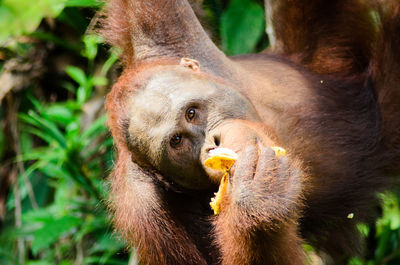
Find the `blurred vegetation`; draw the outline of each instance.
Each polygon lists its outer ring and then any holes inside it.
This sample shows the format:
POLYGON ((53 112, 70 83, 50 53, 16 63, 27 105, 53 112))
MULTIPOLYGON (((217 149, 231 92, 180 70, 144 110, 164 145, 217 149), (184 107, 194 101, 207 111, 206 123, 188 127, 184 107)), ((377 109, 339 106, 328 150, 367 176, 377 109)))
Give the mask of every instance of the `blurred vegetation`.
MULTIPOLYGON (((0 0, 0 178, 0 264, 40 265, 55 264, 135 264, 134 253, 129 252, 123 242, 114 234, 106 211, 107 177, 113 167, 113 144, 105 125, 104 98, 120 71, 117 61, 117 51, 109 51, 102 43, 101 38, 90 33, 96 25, 95 13, 103 4, 98 0, 0 0)), ((206 27, 220 47, 229 55, 241 54, 260 51, 268 46, 268 38, 264 32, 265 22, 262 1, 250 0, 205 0, 203 6, 206 27)), ((358 225, 367 243, 367 261, 355 257, 349 264, 400 264, 400 226, 399 193, 382 194, 382 217, 375 223, 358 225)), ((312 248, 305 246, 307 251, 312 259, 312 248)))

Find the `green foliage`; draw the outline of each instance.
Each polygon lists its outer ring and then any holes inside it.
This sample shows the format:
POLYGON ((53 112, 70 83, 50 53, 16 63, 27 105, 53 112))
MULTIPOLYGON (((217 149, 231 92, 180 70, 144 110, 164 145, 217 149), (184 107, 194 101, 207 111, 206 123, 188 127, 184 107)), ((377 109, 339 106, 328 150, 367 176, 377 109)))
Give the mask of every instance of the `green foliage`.
POLYGON ((250 0, 232 0, 227 10, 222 13, 220 30, 221 34, 222 46, 225 51, 228 55, 244 54, 249 53, 255 50, 256 46, 263 34, 264 34, 265 25, 264 10, 258 3, 250 0))
POLYGON ((378 221, 376 225, 377 246, 378 246, 375 252, 376 261, 380 263, 387 264, 400 264, 400 222, 399 193, 385 193, 381 195, 381 199, 383 203, 383 216, 378 221))
POLYGON ((103 5, 103 1, 99 0, 67 0, 65 4, 65 6, 70 7, 100 7, 103 5))
POLYGON ((58 16, 65 7, 102 7, 102 1, 98 0, 39 0, 35 1, 27 0, 2 0, 0 3, 0 45, 7 43, 11 39, 9 38, 28 34, 33 32, 37 29, 43 18, 49 17, 54 18, 58 16))
POLYGON ((40 0, 36 1, 22 0, 2 0, 0 3, 0 45, 11 36, 17 36, 32 32, 37 28, 44 17, 55 17, 61 12, 64 7, 65 0, 40 0))
MULTIPOLYGON (((105 210, 106 188, 104 179, 112 168, 112 141, 109 137, 104 114, 100 116, 89 124, 84 124, 85 116, 84 109, 92 97, 96 86, 103 86, 107 84, 106 74, 116 60, 116 56, 113 52, 101 68, 98 75, 91 74, 93 65, 101 39, 90 35, 84 37, 84 49, 81 54, 88 60, 88 73, 76 66, 66 66, 66 72, 73 82, 68 86, 73 92, 72 97, 67 100, 44 104, 29 94, 26 95, 33 108, 24 113, 20 113, 19 117, 23 125, 21 132, 21 146, 22 154, 16 158, 17 162, 24 163, 27 167, 20 177, 20 201, 30 201, 24 178, 31 182, 36 195, 41 194, 46 196, 41 198, 37 197, 39 208, 32 207, 30 202, 22 210, 22 224, 19 229, 9 225, 0 236, 0 252, 5 254, 0 260, 0 264, 17 264, 15 246, 7 242, 15 242, 19 238, 23 238, 31 252, 32 258, 25 257, 28 264, 52 264, 56 261, 61 264, 73 264, 78 258, 82 264, 127 264, 123 259, 115 258, 116 253, 123 252, 125 247, 122 241, 116 239, 112 234, 105 210), (37 147, 32 144, 37 138, 41 142, 37 147)), ((11 194, 7 204, 9 212, 15 210, 15 194, 11 194)))
POLYGON ((377 220, 376 224, 370 225, 359 223, 358 228, 362 236, 366 239, 367 238, 375 244, 377 248, 368 250, 370 258, 365 260, 357 257, 353 258, 349 263, 349 265, 363 265, 386 264, 400 264, 400 210, 399 203, 400 195, 399 190, 395 192, 387 192, 379 195, 382 202, 382 217, 377 220))

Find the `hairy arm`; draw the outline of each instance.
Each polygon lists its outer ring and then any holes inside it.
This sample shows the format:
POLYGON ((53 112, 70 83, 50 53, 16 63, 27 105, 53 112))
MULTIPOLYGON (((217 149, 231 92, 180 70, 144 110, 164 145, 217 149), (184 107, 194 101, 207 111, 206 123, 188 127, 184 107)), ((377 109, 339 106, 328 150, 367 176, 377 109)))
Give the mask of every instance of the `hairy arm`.
POLYGON ((300 173, 295 164, 290 162, 287 157, 275 157, 274 151, 268 147, 260 147, 250 146, 245 149, 238 162, 229 186, 227 194, 223 200, 221 213, 216 220, 217 241, 221 249, 223 264, 303 264, 304 256, 301 245, 301 241, 298 235, 297 222, 298 214, 301 203, 300 195, 302 191, 300 173))
POLYGON ((165 202, 163 191, 150 173, 145 171, 131 161, 131 157, 128 151, 120 147, 116 168, 111 177, 111 208, 114 212, 114 223, 117 230, 128 238, 129 243, 135 247, 140 264, 173 264, 192 265, 206 264, 206 262, 186 232, 184 227, 171 215, 165 202))
MULTIPOLYGON (((101 31, 107 42, 122 49, 122 60, 126 66, 130 67, 138 64, 143 61, 152 60, 159 58, 176 58, 189 57, 199 61, 204 69, 217 75, 228 77, 232 75, 231 62, 214 44, 203 29, 201 25, 187 0, 165 0, 161 1, 157 0, 107 0, 106 5, 104 9, 105 17, 101 31)), ((201 0, 192 0, 191 4, 201 4, 201 0)))

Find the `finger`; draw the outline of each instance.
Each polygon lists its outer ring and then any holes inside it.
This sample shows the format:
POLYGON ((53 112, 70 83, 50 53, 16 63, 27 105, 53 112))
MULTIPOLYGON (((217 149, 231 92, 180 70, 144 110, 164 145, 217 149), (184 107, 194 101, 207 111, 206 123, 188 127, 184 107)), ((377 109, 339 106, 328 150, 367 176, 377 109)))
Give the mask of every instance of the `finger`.
POLYGON ((253 146, 248 146, 246 147, 241 155, 238 160, 232 174, 233 178, 233 182, 239 183, 239 182, 248 180, 252 180, 255 170, 256 164, 257 166, 258 151, 256 147, 252 145, 253 146))
POLYGON ((277 160, 276 159, 274 150, 268 147, 261 147, 260 155, 259 157, 255 175, 253 180, 266 180, 266 177, 275 175, 276 165, 277 160))
POLYGON ((280 197, 285 199, 287 201, 291 201, 298 196, 301 191, 301 183, 299 171, 296 167, 293 166, 290 160, 286 157, 278 157, 278 169, 279 175, 278 173, 279 186, 281 187, 282 193, 280 197))
POLYGON ((288 157, 284 156, 282 156, 277 158, 277 175, 281 183, 288 181, 290 174, 290 165, 288 157))

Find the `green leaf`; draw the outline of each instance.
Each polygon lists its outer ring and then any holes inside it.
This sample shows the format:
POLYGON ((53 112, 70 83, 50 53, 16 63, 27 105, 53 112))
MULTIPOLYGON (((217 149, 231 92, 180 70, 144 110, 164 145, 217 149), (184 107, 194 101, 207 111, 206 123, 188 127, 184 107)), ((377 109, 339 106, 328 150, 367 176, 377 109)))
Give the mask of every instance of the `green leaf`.
POLYGON ((41 173, 42 171, 45 175, 59 179, 63 178, 66 179, 73 179, 69 173, 69 172, 59 165, 54 163, 49 163, 41 167, 41 173))
POLYGON ((103 86, 107 85, 108 81, 109 80, 105 77, 100 76, 96 77, 93 77, 92 80, 92 84, 96 86, 103 86))
MULTIPOLYGON (((40 208, 36 210, 32 210, 27 212, 22 215, 22 221, 24 225, 31 223, 38 223, 47 222, 50 220, 54 219, 54 212, 53 212, 51 207, 46 207, 48 208, 40 208)), ((39 228, 40 228, 44 225, 40 224, 39 228)))
POLYGON ((78 226, 80 222, 80 218, 71 216, 65 216, 58 219, 51 219, 44 223, 42 228, 35 231, 33 235, 34 239, 32 245, 32 251, 35 255, 41 250, 51 247, 51 244, 69 232, 74 228, 78 226))
POLYGON ((104 2, 96 0, 67 0, 67 2, 65 4, 66 6, 71 7, 99 7, 103 6, 104 2))
POLYGON ((30 125, 38 127, 39 125, 40 127, 40 123, 39 123, 29 115, 28 115, 24 113, 20 113, 19 116, 20 119, 26 123, 30 125))
POLYGON ((258 4, 251 0, 233 0, 226 11, 222 14, 220 27, 222 44, 224 50, 228 55, 245 54, 254 51, 255 48, 262 35, 264 34, 265 21, 263 8, 258 4))
POLYGON ((119 54, 122 52, 119 50, 113 49, 109 57, 105 63, 103 65, 101 71, 101 76, 106 76, 106 75, 111 67, 113 66, 118 59, 119 57, 118 53, 119 54))
POLYGON ((359 223, 358 225, 357 223, 357 228, 358 230, 361 234, 362 235, 365 237, 367 237, 368 236, 370 231, 370 227, 367 224, 363 223, 359 223))
POLYGON ((73 112, 70 109, 63 105, 59 104, 55 105, 49 106, 46 110, 45 112, 48 117, 54 121, 59 122, 64 125, 66 125, 71 122, 74 118, 73 112))
POLYGON ((44 109, 44 108, 41 102, 34 97, 30 94, 28 94, 27 97, 29 100, 33 105, 35 110, 39 112, 40 114, 44 109))
POLYGON ((68 124, 68 125, 66 128, 66 134, 69 144, 68 148, 73 149, 81 145, 82 144, 78 142, 81 129, 80 130, 80 125, 79 121, 76 120, 72 122, 68 124))
POLYGON ((22 153, 26 153, 30 152, 33 148, 33 142, 32 138, 28 133, 23 130, 25 129, 21 129, 20 141, 20 145, 21 151, 22 153))
POLYGON ((384 213, 382 218, 378 220, 378 225, 383 225, 381 226, 389 225, 391 230, 393 230, 400 229, 400 213, 399 202, 397 197, 394 193, 386 192, 387 193, 380 194, 380 196, 383 201, 383 213, 384 213))
POLYGON ((390 247, 390 241, 391 233, 390 228, 386 226, 386 227, 383 228, 383 230, 379 236, 378 243, 377 247, 375 251, 376 260, 380 262, 388 251, 390 247))
POLYGON ((358 258, 352 258, 348 263, 348 265, 365 265, 365 263, 361 260, 358 258))
POLYGON ((80 86, 77 90, 77 103, 79 104, 83 104, 88 98, 91 92, 92 88, 93 87, 85 86, 80 86))
POLYGON ((51 136, 36 128, 29 127, 31 128, 26 128, 25 131, 26 132, 36 136, 43 140, 49 144, 56 142, 51 136))
POLYGON ((77 67, 73 66, 67 66, 66 71, 67 74, 76 82, 81 86, 85 86, 87 81, 86 75, 85 74, 83 70, 77 67))
POLYGON ((101 252, 106 251, 104 252, 109 252, 114 253, 123 248, 124 248, 124 244, 122 240, 115 239, 115 235, 114 235, 110 233, 106 233, 98 240, 96 242, 92 247, 90 250, 90 253, 101 252))
POLYGON ((84 45, 85 43, 85 48, 82 54, 84 56, 90 60, 93 60, 96 56, 98 51, 98 47, 99 43, 103 42, 103 40, 100 36, 91 34, 93 35, 86 35, 83 39, 84 45))
POLYGON ((0 46, 6 42, 9 38, 30 33, 35 31, 44 17, 56 17, 63 9, 65 0, 38 0, 34 1, 20 0, 4 0, 0 2, 0 46))
POLYGON ((53 123, 49 120, 48 120, 43 117, 39 116, 36 112, 32 111, 28 111, 29 116, 24 115, 20 115, 21 118, 25 118, 25 122, 26 121, 30 122, 33 125, 37 126, 40 131, 41 131, 43 136, 45 140, 48 140, 48 137, 50 137, 56 141, 62 148, 66 148, 66 140, 64 136, 54 123, 53 123))

